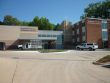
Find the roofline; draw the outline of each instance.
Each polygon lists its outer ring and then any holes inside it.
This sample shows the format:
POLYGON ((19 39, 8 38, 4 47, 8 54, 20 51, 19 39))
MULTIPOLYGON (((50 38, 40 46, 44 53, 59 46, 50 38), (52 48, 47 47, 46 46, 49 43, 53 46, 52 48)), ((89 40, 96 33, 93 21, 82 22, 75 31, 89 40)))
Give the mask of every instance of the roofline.
POLYGON ((110 19, 106 19, 96 18, 91 18, 87 17, 84 19, 93 19, 104 20, 110 21, 110 19))
POLYGON ((40 31, 51 31, 62 32, 62 30, 37 30, 40 31))
POLYGON ((94 19, 101 20, 105 20, 110 21, 110 19, 106 19, 96 18, 94 18, 87 17, 79 21, 74 23, 73 25, 79 23, 81 21, 88 19, 94 19))

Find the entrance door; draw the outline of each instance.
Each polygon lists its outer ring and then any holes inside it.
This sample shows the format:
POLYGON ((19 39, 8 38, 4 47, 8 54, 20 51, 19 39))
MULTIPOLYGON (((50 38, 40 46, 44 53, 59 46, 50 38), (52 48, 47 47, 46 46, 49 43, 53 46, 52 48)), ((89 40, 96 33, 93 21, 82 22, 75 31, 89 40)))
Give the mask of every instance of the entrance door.
POLYGON ((104 48, 108 48, 108 41, 103 41, 103 44, 104 48))
POLYGON ((5 43, 4 42, 0 42, 0 50, 5 50, 5 43))
POLYGON ((28 42, 26 45, 26 48, 28 48, 28 42))

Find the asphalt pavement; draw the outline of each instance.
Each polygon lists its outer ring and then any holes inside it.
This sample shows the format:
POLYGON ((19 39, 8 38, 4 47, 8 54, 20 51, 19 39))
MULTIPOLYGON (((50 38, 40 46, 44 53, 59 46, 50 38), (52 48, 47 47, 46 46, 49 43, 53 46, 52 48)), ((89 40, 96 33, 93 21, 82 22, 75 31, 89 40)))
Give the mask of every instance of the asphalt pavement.
POLYGON ((0 51, 0 83, 110 83, 110 68, 105 67, 101 65, 94 65, 93 62, 106 55, 110 54, 110 51, 80 51, 70 50, 66 52, 52 53, 40 53, 36 51, 0 51))

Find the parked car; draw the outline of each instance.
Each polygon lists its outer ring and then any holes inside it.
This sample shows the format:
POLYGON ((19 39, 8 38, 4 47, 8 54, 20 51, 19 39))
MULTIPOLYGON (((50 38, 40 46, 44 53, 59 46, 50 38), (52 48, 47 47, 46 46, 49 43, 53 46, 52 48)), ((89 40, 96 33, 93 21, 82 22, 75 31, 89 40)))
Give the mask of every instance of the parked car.
POLYGON ((76 48, 77 49, 79 50, 88 49, 91 51, 93 50, 94 52, 98 47, 99 46, 95 43, 82 43, 81 45, 77 45, 76 48))

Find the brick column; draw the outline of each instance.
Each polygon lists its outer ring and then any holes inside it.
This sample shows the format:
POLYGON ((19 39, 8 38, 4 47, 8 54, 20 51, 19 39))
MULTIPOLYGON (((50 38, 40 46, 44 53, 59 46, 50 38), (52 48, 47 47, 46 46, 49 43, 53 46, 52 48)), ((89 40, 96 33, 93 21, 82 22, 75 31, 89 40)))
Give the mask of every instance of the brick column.
POLYGON ((82 42, 82 21, 80 21, 79 24, 79 35, 80 45, 82 42))
POLYGON ((76 24, 74 24, 74 28, 75 40, 75 45, 77 42, 77 31, 76 24))
POLYGON ((108 26, 108 46, 110 49, 110 21, 107 21, 107 26, 108 24, 107 28, 108 26))

